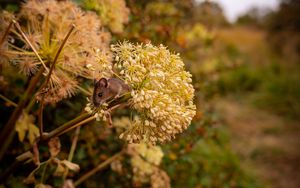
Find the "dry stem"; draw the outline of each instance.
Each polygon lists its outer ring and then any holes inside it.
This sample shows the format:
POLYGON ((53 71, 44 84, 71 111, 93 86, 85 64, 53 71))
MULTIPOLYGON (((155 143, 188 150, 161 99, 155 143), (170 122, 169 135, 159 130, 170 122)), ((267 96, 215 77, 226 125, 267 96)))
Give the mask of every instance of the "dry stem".
MULTIPOLYGON (((39 90, 43 90, 48 84, 50 80, 52 74, 56 63, 61 52, 68 39, 75 27, 76 26, 72 25, 69 31, 65 37, 57 52, 55 57, 51 65, 50 70, 47 76, 46 80, 42 85, 39 90)), ((40 136, 42 139, 43 135, 43 117, 44 99, 45 98, 44 94, 42 94, 42 98, 40 104, 38 116, 39 128, 40 136)))
MULTIPOLYGON (((73 138, 72 141, 72 143, 68 158, 68 161, 72 162, 73 157, 74 155, 78 140, 80 131, 80 127, 77 127, 73 138)), ((66 169, 66 170, 63 176, 63 180, 65 180, 68 174, 69 170, 70 169, 66 169)))

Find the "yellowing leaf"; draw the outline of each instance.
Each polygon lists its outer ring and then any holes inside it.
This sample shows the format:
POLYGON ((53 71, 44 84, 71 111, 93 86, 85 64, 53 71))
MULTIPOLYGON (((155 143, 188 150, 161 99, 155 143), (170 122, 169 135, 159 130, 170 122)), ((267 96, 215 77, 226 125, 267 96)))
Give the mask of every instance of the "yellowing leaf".
POLYGON ((23 112, 16 123, 16 127, 15 129, 18 133, 19 141, 24 141, 25 137, 25 136, 28 130, 28 138, 31 144, 32 143, 33 143, 36 137, 39 136, 39 129, 33 124, 34 120, 34 118, 33 116, 28 114, 25 112, 23 112))

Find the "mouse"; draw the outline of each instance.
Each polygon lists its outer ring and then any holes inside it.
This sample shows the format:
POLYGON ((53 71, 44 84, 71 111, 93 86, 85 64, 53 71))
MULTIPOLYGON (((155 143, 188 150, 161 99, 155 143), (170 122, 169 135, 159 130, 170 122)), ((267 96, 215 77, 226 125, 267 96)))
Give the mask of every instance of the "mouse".
POLYGON ((125 82, 118 78, 102 78, 97 81, 98 80, 94 80, 94 85, 93 98, 93 102, 94 106, 98 107, 102 105, 104 103, 110 100, 118 98, 124 94, 130 92, 131 90, 130 86, 128 86, 125 82))

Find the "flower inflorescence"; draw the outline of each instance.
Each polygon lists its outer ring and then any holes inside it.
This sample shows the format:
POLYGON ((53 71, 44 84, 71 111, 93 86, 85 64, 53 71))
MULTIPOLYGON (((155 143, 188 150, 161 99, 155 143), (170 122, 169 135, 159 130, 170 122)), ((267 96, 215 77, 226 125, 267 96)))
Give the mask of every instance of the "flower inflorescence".
POLYGON ((178 54, 171 53, 165 46, 161 45, 157 47, 150 44, 132 44, 128 42, 124 42, 116 45, 112 45, 111 49, 113 53, 120 76, 132 89, 130 102, 139 115, 133 121, 129 128, 119 136, 131 143, 137 143, 144 141, 154 144, 157 142, 163 142, 169 140, 187 128, 195 114, 195 105, 193 104, 194 90, 190 73, 184 70, 184 64, 178 54))

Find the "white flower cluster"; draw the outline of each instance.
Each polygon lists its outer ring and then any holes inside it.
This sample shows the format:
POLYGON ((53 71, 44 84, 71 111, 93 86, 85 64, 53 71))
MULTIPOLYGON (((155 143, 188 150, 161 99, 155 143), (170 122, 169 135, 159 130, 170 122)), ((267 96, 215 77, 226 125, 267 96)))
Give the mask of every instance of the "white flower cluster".
POLYGON ((131 165, 133 169, 134 179, 134 181, 145 183, 150 181, 150 178, 156 171, 161 162, 163 155, 163 153, 160 147, 156 146, 150 146, 144 143, 140 143, 142 144, 129 144, 127 150, 129 155, 130 153, 131 157, 131 165))
POLYGON ((176 134, 181 132, 188 127, 195 113, 196 106, 193 104, 194 90, 192 83, 191 74, 184 70, 184 64, 178 54, 171 53, 167 48, 162 45, 158 47, 148 44, 139 44, 135 45, 127 42, 123 42, 116 45, 110 46, 115 56, 116 64, 120 72, 120 77, 133 89, 131 94, 132 96, 131 102, 133 107, 139 114, 125 132, 119 136, 130 143, 149 142, 153 144, 157 142, 163 142, 167 140, 171 140, 176 134))
POLYGON ((92 102, 91 102, 89 98, 87 98, 88 103, 86 104, 85 111, 92 115, 96 118, 96 121, 102 121, 100 120, 107 121, 107 116, 106 116, 108 112, 106 111, 107 107, 108 104, 106 103, 102 104, 101 108, 98 108, 94 106, 92 102))

